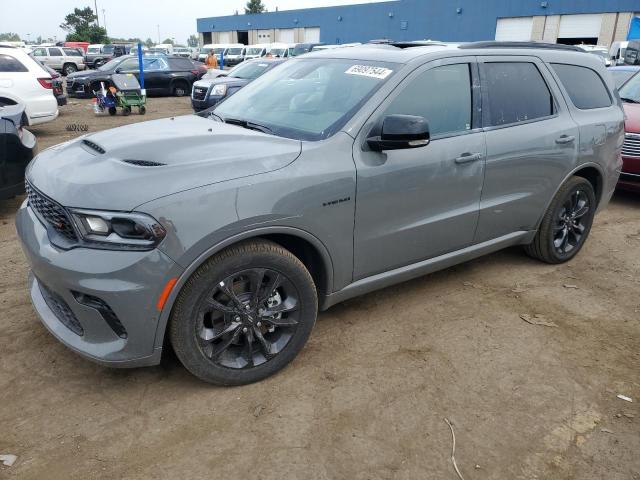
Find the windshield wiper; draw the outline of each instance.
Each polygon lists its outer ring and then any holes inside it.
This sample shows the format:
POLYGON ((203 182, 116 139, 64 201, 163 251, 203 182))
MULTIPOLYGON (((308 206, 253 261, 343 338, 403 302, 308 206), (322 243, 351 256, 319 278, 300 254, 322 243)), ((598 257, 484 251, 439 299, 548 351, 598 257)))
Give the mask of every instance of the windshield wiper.
POLYGON ((268 127, 260 124, 245 120, 239 119, 229 118, 222 120, 226 123, 240 126, 247 129, 254 130, 269 134, 271 134, 274 132, 268 127))
POLYGON ((633 103, 635 104, 640 103, 640 102, 630 98, 622 97, 621 96, 621 100, 626 103, 633 103))

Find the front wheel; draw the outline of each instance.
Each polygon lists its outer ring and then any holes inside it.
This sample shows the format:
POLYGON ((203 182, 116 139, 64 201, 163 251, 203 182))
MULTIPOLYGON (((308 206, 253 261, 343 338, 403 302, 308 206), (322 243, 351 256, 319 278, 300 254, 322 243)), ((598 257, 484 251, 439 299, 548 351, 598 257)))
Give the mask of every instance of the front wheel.
POLYGON ((556 264, 566 262, 575 257, 583 246, 590 232, 596 209, 596 198, 593 186, 589 181, 581 177, 572 177, 558 191, 544 216, 539 229, 532 243, 524 248, 526 253, 532 257, 551 264, 556 264))
POLYGON ((78 69, 76 65, 72 64, 66 64, 63 68, 63 72, 65 76, 67 76, 78 71, 78 69))
POLYGON ((127 106, 123 107, 123 115, 125 116, 129 116, 131 113, 131 107, 127 106))
POLYGON ((141 115, 145 115, 146 113, 146 107, 144 106, 140 106, 139 109, 139 114, 141 115))
POLYGON ((259 381, 284 368, 302 349, 312 331, 317 315, 317 293, 312 277, 297 257, 275 243, 267 241, 247 241, 224 250, 207 261, 192 275, 179 294, 172 312, 169 335, 175 352, 187 370, 204 381, 222 385, 240 385, 259 381))
POLYGON ((182 82, 177 82, 173 87, 173 95, 177 97, 182 97, 188 94, 188 86, 187 84, 182 82))
POLYGON ((116 107, 109 107, 108 112, 110 116, 115 116, 117 114, 117 110, 116 107))

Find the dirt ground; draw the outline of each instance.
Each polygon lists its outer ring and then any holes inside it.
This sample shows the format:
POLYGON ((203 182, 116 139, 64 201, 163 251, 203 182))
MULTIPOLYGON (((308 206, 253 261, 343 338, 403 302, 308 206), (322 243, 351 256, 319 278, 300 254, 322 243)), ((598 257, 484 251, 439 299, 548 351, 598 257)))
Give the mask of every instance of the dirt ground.
MULTIPOLYGON (((0 478, 43 479, 251 478, 256 479, 457 479, 451 461, 452 436, 444 418, 452 420, 456 437, 456 460, 466 480, 495 479, 575 479, 640 480, 640 195, 619 195, 598 217, 585 249, 568 265, 548 266, 529 259, 518 249, 508 250, 347 302, 321 314, 311 340, 298 358, 283 372, 258 384, 235 388, 216 388, 197 381, 168 353, 159 367, 133 370, 113 370, 97 366, 68 351, 45 330, 33 312, 26 289, 27 267, 17 240, 13 220, 21 199, 0 203, 0 454, 13 453, 19 458, 11 468, 0 465, 0 478), (534 316, 555 326, 533 325, 520 319, 523 314, 534 316), (618 393, 634 398, 632 404, 617 398, 618 393)), ((87 101, 73 100, 57 121, 33 129, 43 148, 78 135, 66 131, 67 125, 87 125, 90 131, 136 121, 190 112, 189 99, 151 99, 147 116, 95 118, 87 101)))

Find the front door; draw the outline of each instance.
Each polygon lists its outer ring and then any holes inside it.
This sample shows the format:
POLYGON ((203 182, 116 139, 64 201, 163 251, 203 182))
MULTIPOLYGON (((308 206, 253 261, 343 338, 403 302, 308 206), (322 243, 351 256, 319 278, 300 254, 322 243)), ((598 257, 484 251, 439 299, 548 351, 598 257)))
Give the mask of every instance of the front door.
POLYGON ((431 140, 428 145, 420 148, 379 152, 373 151, 366 145, 366 138, 372 134, 371 128, 365 127, 354 144, 354 158, 357 170, 357 200, 354 237, 354 280, 377 274, 466 247, 472 243, 477 225, 484 170, 485 136, 480 127, 480 100, 477 67, 473 56, 430 62, 408 76, 374 114, 373 123, 375 131, 386 115, 401 114, 423 116, 429 124, 431 140))

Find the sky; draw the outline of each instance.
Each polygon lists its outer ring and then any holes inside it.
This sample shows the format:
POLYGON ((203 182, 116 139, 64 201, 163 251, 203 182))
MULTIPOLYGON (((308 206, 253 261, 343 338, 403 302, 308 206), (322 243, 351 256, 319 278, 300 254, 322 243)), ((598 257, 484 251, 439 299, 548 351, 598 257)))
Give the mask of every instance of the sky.
MULTIPOLYGON (((97 0, 100 22, 104 26, 104 16, 102 10, 105 10, 107 30, 109 35, 118 38, 150 38, 157 40, 159 27, 161 39, 174 38, 177 43, 185 43, 190 34, 196 34, 196 19, 202 17, 233 15, 236 10, 242 13, 247 0, 97 0)), ((56 38, 61 41, 67 34, 58 26, 63 22, 65 15, 72 12, 75 7, 82 8, 88 5, 95 9, 93 0, 37 0, 25 3, 25 8, 19 8, 21 3, 14 0, 0 0, 0 32, 16 32, 25 40, 35 40, 38 36, 56 38)), ((379 0, 262 0, 269 11, 282 10, 362 3, 372 3, 379 0)))

